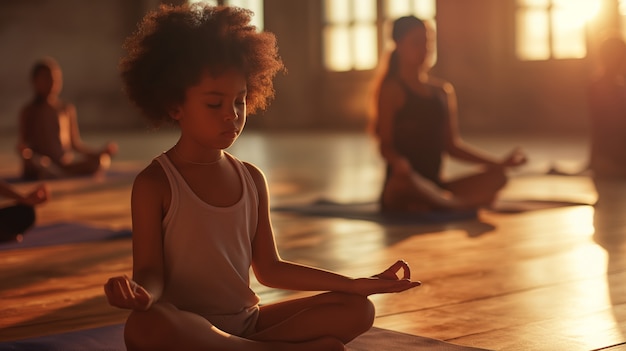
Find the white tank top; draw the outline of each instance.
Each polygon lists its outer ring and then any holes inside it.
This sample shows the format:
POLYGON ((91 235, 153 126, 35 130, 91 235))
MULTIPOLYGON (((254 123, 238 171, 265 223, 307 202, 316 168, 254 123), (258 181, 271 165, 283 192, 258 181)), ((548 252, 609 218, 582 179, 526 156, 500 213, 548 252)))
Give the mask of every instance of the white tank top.
POLYGON ((169 302, 180 309, 201 315, 218 328, 228 333, 244 337, 254 333, 257 319, 259 298, 250 288, 250 270, 252 255, 252 242, 257 228, 258 208, 258 195, 255 184, 246 166, 232 155, 225 153, 226 157, 236 169, 243 186, 242 196, 237 203, 228 207, 220 207, 212 206, 201 200, 191 189, 165 153, 155 157, 167 175, 171 190, 171 203, 162 223, 164 235, 164 249, 165 285, 161 300, 169 302))

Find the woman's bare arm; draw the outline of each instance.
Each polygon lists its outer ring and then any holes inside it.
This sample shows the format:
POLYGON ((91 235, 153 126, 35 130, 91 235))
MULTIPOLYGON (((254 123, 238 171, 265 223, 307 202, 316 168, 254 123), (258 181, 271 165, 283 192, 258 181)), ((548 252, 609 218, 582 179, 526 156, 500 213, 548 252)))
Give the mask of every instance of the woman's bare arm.
POLYGON ((458 125, 458 111, 456 94, 453 85, 447 82, 442 82, 439 86, 435 88, 446 102, 447 114, 446 143, 446 149, 450 156, 467 162, 483 164, 494 166, 515 166, 525 163, 525 156, 517 148, 503 159, 497 158, 482 151, 466 143, 460 135, 458 125))

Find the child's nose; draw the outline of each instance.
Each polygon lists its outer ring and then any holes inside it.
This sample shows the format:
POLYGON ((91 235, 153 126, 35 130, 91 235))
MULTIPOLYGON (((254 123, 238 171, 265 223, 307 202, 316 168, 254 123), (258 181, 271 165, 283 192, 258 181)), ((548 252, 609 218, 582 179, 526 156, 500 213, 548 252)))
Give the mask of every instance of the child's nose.
POLYGON ((239 118, 239 114, 238 110, 236 106, 232 106, 231 108, 228 108, 225 114, 225 119, 228 120, 236 120, 239 118))

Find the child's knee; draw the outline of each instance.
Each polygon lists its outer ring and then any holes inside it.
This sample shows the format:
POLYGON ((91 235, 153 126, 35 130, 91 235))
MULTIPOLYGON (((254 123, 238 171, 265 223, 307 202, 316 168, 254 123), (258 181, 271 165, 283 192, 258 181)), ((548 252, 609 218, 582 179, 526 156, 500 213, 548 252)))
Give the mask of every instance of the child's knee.
POLYGON ((375 307, 373 303, 369 298, 362 296, 358 296, 356 303, 358 313, 361 317, 360 320, 362 323, 362 327, 363 331, 370 329, 373 324, 375 316, 375 307))
POLYGON ((155 305, 147 311, 132 311, 127 320, 124 331, 124 337, 126 346, 129 351, 152 350, 166 350, 167 346, 172 344, 172 340, 168 340, 173 333, 168 326, 170 322, 167 314, 161 306, 155 305))
POLYGON ((372 327, 375 316, 375 307, 371 300, 365 296, 353 294, 344 294, 345 304, 349 309, 348 313, 353 320, 352 324, 359 334, 372 327))

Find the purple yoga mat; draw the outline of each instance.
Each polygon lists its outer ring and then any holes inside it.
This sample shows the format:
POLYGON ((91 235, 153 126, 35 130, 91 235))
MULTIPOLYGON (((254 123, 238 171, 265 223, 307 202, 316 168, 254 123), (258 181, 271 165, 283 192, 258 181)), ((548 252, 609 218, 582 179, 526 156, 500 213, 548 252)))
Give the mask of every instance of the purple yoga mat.
POLYGON ((61 222, 42 226, 36 226, 24 234, 22 242, 6 242, 0 243, 0 251, 5 250, 57 245, 65 244, 108 240, 131 237, 131 230, 127 229, 119 230, 108 228, 73 222, 61 222))

